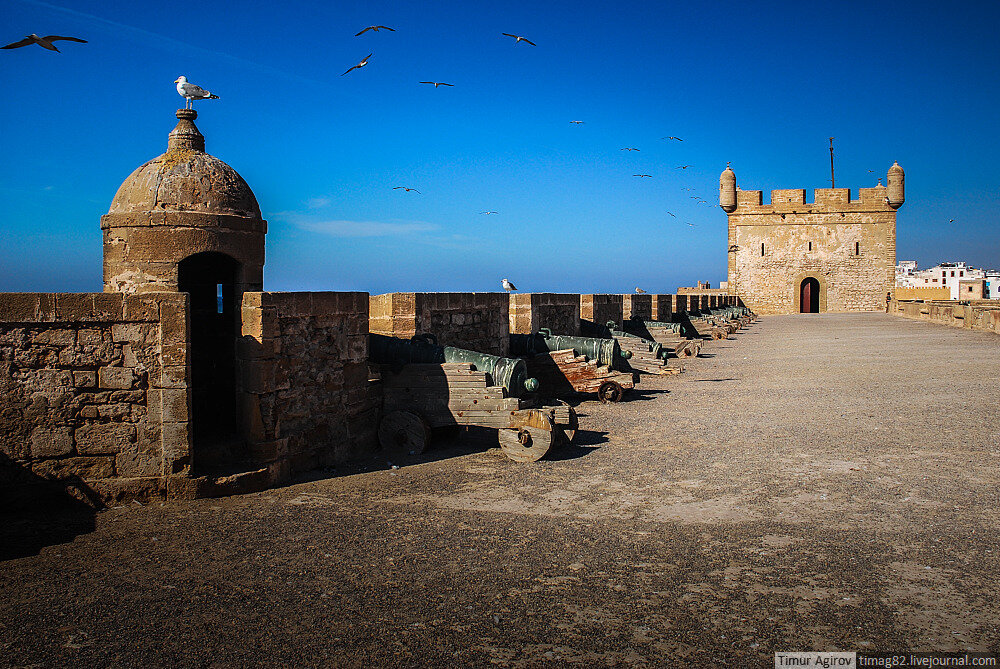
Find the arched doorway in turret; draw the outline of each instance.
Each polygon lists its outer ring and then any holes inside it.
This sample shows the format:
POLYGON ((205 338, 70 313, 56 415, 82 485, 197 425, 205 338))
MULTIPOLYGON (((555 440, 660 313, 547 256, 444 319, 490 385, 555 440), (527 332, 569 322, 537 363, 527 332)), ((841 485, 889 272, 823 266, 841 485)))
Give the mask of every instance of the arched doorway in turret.
POLYGON ((818 280, 813 277, 807 277, 800 283, 800 298, 799 303, 800 309, 800 313, 819 313, 820 309, 820 286, 818 280))
POLYGON ((183 259, 178 265, 178 291, 189 293, 191 388, 191 425, 193 441, 192 464, 196 470, 215 469, 239 461, 240 442, 237 429, 236 343, 239 318, 237 313, 236 290, 240 264, 232 256, 216 252, 201 252, 183 259))

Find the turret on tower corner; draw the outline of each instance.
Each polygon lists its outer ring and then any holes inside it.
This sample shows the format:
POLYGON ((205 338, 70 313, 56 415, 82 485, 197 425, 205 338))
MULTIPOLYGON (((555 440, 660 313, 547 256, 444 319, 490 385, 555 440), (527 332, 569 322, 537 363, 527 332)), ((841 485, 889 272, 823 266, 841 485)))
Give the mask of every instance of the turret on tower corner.
POLYGON ((893 290, 896 252, 896 212, 904 202, 904 171, 895 162, 887 173, 887 184, 857 189, 857 199, 852 199, 850 188, 816 188, 812 202, 807 201, 806 189, 772 189, 770 203, 765 203, 762 190, 738 190, 734 173, 728 166, 720 177, 720 207, 728 214, 728 285, 731 293, 737 295, 758 314, 817 312, 880 311, 884 309, 886 293, 893 290))
POLYGON ((719 203, 721 208, 728 213, 734 212, 737 206, 736 185, 736 179, 735 174, 727 162, 727 166, 720 176, 719 193, 719 203))
POLYGON ((243 291, 261 291, 266 225, 252 190, 232 167, 205 152, 205 139, 194 123, 198 113, 194 110, 183 109, 176 112, 177 125, 169 135, 167 151, 136 169, 120 186, 106 215, 102 217, 105 292, 179 291, 181 266, 205 265, 211 268, 226 265, 226 274, 238 297, 243 291))

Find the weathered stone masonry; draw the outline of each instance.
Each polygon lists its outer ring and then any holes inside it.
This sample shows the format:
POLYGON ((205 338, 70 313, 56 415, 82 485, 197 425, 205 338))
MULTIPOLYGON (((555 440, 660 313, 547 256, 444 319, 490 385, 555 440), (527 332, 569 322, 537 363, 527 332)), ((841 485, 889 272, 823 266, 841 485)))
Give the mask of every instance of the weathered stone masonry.
POLYGON ((390 293, 370 297, 370 332, 407 339, 417 334, 431 333, 436 336, 440 345, 459 347, 505 357, 509 350, 509 301, 506 293, 390 293))
POLYGON ((580 294, 550 293, 515 293, 510 295, 509 317, 510 321, 510 332, 517 334, 530 334, 538 332, 540 328, 548 328, 555 334, 578 335, 580 331, 580 294))

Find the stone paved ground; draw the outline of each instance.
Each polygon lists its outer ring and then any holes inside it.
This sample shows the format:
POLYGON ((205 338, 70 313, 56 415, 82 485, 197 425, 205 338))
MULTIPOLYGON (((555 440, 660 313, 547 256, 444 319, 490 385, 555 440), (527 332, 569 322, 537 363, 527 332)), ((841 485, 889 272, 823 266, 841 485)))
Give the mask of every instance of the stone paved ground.
POLYGON ((0 563, 0 665, 93 666, 167 665, 228 667, 267 662, 282 665, 417 666, 664 665, 669 657, 679 666, 770 666, 773 650, 839 649, 1000 650, 1000 421, 997 414, 1000 337, 878 315, 768 317, 730 341, 716 342, 679 377, 644 379, 644 393, 619 407, 582 403, 583 444, 555 459, 524 467, 461 443, 399 470, 350 471, 251 496, 109 510, 91 519, 51 519, 33 526, 40 544, 49 534, 67 539, 0 563))

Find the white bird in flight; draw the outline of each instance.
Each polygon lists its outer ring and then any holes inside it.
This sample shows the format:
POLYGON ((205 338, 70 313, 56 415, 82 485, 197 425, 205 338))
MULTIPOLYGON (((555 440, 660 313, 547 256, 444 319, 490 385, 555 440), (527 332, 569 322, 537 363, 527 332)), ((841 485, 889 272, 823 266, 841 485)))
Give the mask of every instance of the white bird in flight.
POLYGON ((684 141, 683 139, 678 137, 673 136, 670 136, 661 138, 662 139, 673 140, 680 141, 684 141))
POLYGON ((370 54, 361 61, 356 65, 352 67, 341 75, 342 77, 348 73, 353 70, 363 67, 367 65, 369 60, 373 54, 370 54))
POLYGON ((371 30, 375 32, 381 30, 396 31, 392 28, 387 26, 381 25, 373 25, 368 27, 367 27, 355 35, 356 37, 361 35, 367 31, 371 30))
POLYGON ((583 124, 586 122, 578 120, 573 120, 569 122, 573 124, 583 124))
POLYGON ((88 41, 78 38, 65 36, 51 35, 42 37, 35 34, 30 34, 20 41, 8 44, 0 48, 1 49, 12 49, 27 46, 32 44, 36 44, 46 49, 62 53, 52 43, 53 41, 62 40, 72 41, 81 43, 85 43, 88 41))
POLYGON ((670 215, 672 217, 676 218, 676 217, 672 212, 668 211, 666 213, 670 215))
POLYGON ((478 213, 486 215, 498 214, 500 212, 494 211, 484 211, 478 213))
POLYGON ((633 174, 632 176, 636 177, 645 178, 651 178, 652 175, 644 174, 633 174))
POLYGON ((686 226, 687 225, 690 227, 696 227, 696 224, 690 223, 691 222, 686 222, 686 226))
POLYGON ((186 99, 186 108, 191 109, 194 100, 209 99, 219 99, 219 95, 215 95, 199 86, 188 82, 186 76, 182 75, 175 80, 177 93, 186 99))
POLYGON ((446 86, 454 86, 453 84, 441 82, 423 81, 422 80, 421 84, 431 84, 436 88, 443 85, 446 86))
POLYGON ((511 37, 515 38, 515 44, 522 41, 533 46, 537 46, 534 43, 526 38, 517 35, 506 33, 502 33, 502 35, 511 37))
POLYGON ((677 166, 676 169, 686 169, 692 166, 693 165, 684 165, 680 166, 677 166))
POLYGON ((640 149, 631 147, 625 147, 619 150, 625 150, 630 152, 633 151, 640 151, 640 149))
POLYGON ((401 186, 398 186, 393 188, 393 190, 399 189, 403 189, 406 192, 416 192, 420 195, 420 191, 414 188, 410 188, 401 186))
POLYGON ((501 282, 503 288, 507 293, 517 290, 516 286, 512 283, 506 278, 503 278, 501 282))

